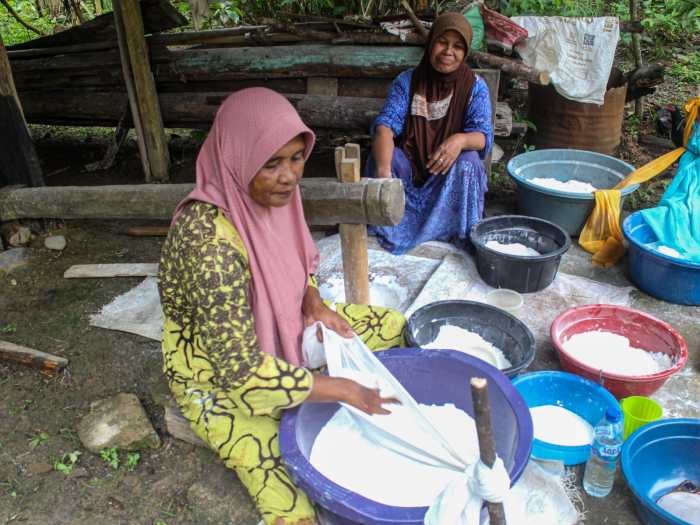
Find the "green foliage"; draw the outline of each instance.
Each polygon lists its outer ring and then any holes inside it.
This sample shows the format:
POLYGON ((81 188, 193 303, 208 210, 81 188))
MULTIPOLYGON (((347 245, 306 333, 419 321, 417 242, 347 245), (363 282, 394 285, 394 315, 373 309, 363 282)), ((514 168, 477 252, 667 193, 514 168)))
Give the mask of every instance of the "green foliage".
POLYGON ((0 326, 0 334, 10 334, 15 333, 17 328, 15 323, 9 323, 4 325, 0 326))
POLYGON ((110 466, 114 469, 118 469, 120 463, 118 455, 118 450, 116 446, 111 448, 103 448, 100 452, 100 457, 110 466))
POLYGON ((32 450, 36 448, 49 439, 48 433, 42 431, 37 434, 29 440, 29 445, 32 450))
MULTIPOLYGON (((100 452, 100 457, 112 468, 116 470, 122 465, 120 457, 120 450, 116 447, 109 448, 103 448, 100 452)), ((141 459, 141 456, 139 452, 127 452, 126 459, 123 465, 128 471, 134 471, 141 459)))
POLYGON ((82 452, 77 450, 69 453, 66 453, 58 460, 54 462, 54 469, 59 472, 61 472, 66 475, 70 474, 77 463, 82 452))
POLYGON ((9 409, 9 413, 12 417, 13 416, 17 415, 19 412, 27 410, 34 403, 33 400, 29 399, 25 399, 17 406, 13 407, 9 409))
POLYGON ((136 468, 139 463, 141 458, 140 453, 136 452, 129 452, 126 459, 125 466, 127 470, 132 471, 136 468))
POLYGON ((679 57, 678 61, 673 63, 669 71, 671 75, 682 81, 698 85, 700 82, 700 57, 697 53, 686 56, 679 57))
MULTIPOLYGON (((666 41, 676 41, 697 35, 700 30, 700 2, 696 0, 639 0, 639 9, 643 17, 642 24, 646 33, 657 40, 666 41)), ((622 20, 630 20, 629 0, 616 0, 612 1, 594 0, 504 0, 502 12, 508 16, 525 15, 554 16, 603 16, 608 15, 617 16, 622 20)), ((622 38, 623 42, 628 43, 629 35, 623 33, 622 38)))
POLYGON ((603 12, 604 8, 604 4, 603 0, 504 0, 502 3, 502 11, 506 16, 527 15, 550 16, 581 16, 585 17, 600 16, 603 12))

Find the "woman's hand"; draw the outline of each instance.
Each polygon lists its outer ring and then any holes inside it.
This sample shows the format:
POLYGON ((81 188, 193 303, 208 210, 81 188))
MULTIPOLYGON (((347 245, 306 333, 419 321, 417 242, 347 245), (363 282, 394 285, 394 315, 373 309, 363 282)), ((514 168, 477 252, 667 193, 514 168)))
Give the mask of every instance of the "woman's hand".
POLYGON ((379 390, 368 388, 350 379, 330 377, 319 375, 315 375, 313 388, 307 400, 313 402, 344 402, 370 415, 377 414, 385 415, 391 412, 382 405, 388 404, 397 404, 398 400, 391 398, 385 398, 381 397, 379 390))
POLYGON ((435 174, 446 175, 460 154, 464 147, 463 134, 454 134, 447 139, 432 152, 429 158, 429 161, 426 167, 430 173, 435 174))
MULTIPOLYGON (((354 331, 348 322, 338 314, 329 308, 324 303, 312 320, 311 318, 309 325, 317 321, 322 322, 325 326, 327 328, 346 338, 350 338, 354 336, 354 331)), ((323 342, 323 338, 320 326, 317 331, 317 337, 319 342, 323 342)))
POLYGON ((370 415, 378 414, 383 415, 389 414, 392 412, 383 406, 387 404, 398 404, 397 400, 393 398, 385 398, 381 397, 379 389, 371 389, 351 380, 352 385, 348 390, 347 397, 343 400, 348 404, 370 415))

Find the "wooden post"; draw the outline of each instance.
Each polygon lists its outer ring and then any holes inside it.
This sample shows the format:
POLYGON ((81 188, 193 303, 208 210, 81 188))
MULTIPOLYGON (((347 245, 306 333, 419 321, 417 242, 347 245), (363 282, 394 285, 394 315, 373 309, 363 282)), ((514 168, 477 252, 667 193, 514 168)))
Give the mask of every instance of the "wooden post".
POLYGON ((0 34, 0 134, 2 145, 2 160, 0 164, 0 186, 17 184, 33 186, 43 186, 44 182, 40 165, 31 136, 27 127, 20 101, 17 95, 10 64, 6 49, 0 34))
POLYGON ((167 181, 169 177, 170 158, 154 79, 150 66, 147 46, 144 34, 144 25, 138 0, 115 0, 113 4, 123 68, 128 90, 127 68, 133 81, 133 90, 129 93, 132 106, 132 115, 135 126, 139 125, 141 129, 136 131, 143 140, 141 155, 145 155, 148 166, 146 173, 146 181, 167 181))
MULTIPOLYGON (((632 41, 632 46, 636 68, 642 67, 641 36, 638 32, 631 35, 632 41)), ((635 22, 639 21, 639 9, 638 0, 629 0, 630 10, 630 16, 631 22, 635 22)), ((641 124, 641 120, 643 116, 643 96, 635 100, 635 113, 641 124)))
MULTIPOLYGON (((369 304, 369 280, 368 261, 367 228, 365 224, 340 224, 341 252, 342 253, 346 303, 356 304, 369 304)), ((335 159, 338 176, 341 182, 345 183, 360 182, 360 146, 356 144, 348 144, 344 147, 336 148, 335 159)))
MULTIPOLYGON (((488 468, 492 467, 497 457, 496 452, 491 421, 490 406, 488 395, 488 383, 485 378, 473 377, 470 382, 475 419, 480 452, 480 459, 488 468)), ((486 501, 491 525, 506 525, 505 513, 502 503, 495 503, 487 502, 486 501)))

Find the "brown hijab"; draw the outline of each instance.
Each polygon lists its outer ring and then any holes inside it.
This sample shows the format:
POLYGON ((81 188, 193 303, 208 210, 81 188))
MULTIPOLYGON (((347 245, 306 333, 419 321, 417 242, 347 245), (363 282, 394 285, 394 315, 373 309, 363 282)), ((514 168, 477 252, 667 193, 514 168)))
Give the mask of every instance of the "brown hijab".
POLYGON ((463 37, 466 47, 465 59, 472 39, 472 28, 461 13, 445 13, 436 19, 429 34, 424 54, 419 64, 413 72, 410 91, 410 108, 403 140, 401 146, 412 165, 414 183, 421 186, 427 179, 428 175, 426 167, 431 153, 450 136, 462 131, 464 115, 467 108, 475 78, 474 73, 466 63, 461 64, 457 70, 448 74, 441 73, 434 69, 430 61, 431 50, 436 40, 448 30, 456 31, 463 37))

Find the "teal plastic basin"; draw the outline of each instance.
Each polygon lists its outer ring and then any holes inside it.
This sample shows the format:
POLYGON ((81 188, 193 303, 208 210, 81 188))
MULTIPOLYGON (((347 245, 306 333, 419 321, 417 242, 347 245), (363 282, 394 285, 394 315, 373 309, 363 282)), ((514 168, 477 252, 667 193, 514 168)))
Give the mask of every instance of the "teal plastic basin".
MULTIPOLYGON (((593 208, 594 202, 593 194, 587 194, 564 192, 539 186, 528 181, 534 178, 553 178, 564 182, 573 179, 589 183, 600 189, 611 189, 633 171, 634 167, 623 161, 610 156, 588 151, 568 149, 546 149, 532 151, 515 156, 507 164, 508 173, 517 185, 517 197, 519 212, 526 215, 551 221, 563 228, 569 235, 578 236, 593 208)), ((621 190, 621 200, 638 188, 637 183, 621 190)))

